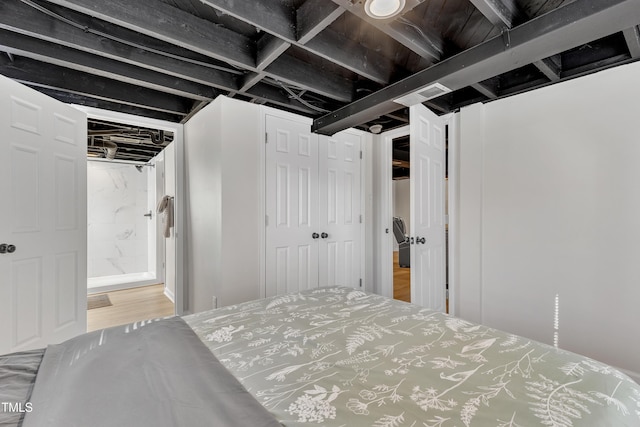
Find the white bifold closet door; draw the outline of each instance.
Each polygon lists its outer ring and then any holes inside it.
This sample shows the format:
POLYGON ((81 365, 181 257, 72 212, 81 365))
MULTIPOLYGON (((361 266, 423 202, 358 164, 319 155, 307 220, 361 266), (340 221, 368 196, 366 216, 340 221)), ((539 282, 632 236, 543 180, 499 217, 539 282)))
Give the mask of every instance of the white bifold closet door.
POLYGON ((345 286, 358 287, 360 282, 360 199, 361 191, 360 166, 360 137, 354 133, 343 132, 332 137, 320 136, 311 133, 309 124, 281 117, 266 115, 267 142, 266 147, 266 249, 265 294, 269 296, 315 288, 319 286, 345 286))
POLYGON ((67 339, 86 331, 87 268, 86 263, 86 139, 87 119, 84 113, 0 75, 0 197, 2 201, 0 213, 0 354, 41 347, 67 339))

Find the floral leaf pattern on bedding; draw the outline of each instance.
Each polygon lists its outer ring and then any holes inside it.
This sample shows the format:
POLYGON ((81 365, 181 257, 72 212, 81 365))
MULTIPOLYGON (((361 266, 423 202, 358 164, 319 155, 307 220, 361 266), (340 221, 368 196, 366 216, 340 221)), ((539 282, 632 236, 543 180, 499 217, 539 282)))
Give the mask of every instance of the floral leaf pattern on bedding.
POLYGON ((640 426, 640 387, 622 373, 599 362, 523 338, 415 306, 348 288, 322 288, 301 293, 279 296, 223 308, 186 317, 186 321, 217 357, 245 386, 250 392, 286 426, 298 425, 400 427, 544 426, 571 427, 603 425, 622 426, 640 426))

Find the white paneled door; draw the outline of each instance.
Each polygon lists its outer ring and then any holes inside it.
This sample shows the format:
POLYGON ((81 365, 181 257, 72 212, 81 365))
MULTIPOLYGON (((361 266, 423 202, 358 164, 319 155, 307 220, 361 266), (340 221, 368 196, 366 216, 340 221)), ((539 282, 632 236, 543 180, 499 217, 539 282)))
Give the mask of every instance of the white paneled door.
POLYGON ((266 265, 265 289, 268 296, 318 287, 318 246, 319 232, 316 227, 318 222, 318 137, 310 132, 310 125, 275 116, 266 115, 267 143, 266 148, 266 265))
POLYGON ((319 137, 319 186, 320 208, 318 229, 320 234, 319 247, 319 286, 343 286, 358 287, 361 276, 360 263, 360 219, 360 191, 361 185, 360 162, 361 143, 359 135, 345 131, 331 137, 323 136, 319 137))
POLYGON ((443 313, 446 309, 446 274, 445 231, 445 199, 444 186, 445 176, 445 152, 444 123, 439 117, 422 105, 410 106, 410 152, 411 174, 410 180, 411 192, 411 228, 412 244, 411 257, 411 302, 443 313))
POLYGON ((328 137, 312 134, 308 123, 275 116, 266 115, 267 142, 265 159, 266 169, 266 249, 265 288, 267 296, 300 291, 321 286, 359 286, 361 274, 361 243, 360 204, 361 190, 360 159, 361 141, 358 134, 347 131, 328 137))
POLYGON ((0 206, 0 345, 0 354, 45 346, 74 336, 86 331, 86 126, 86 114, 0 75, 0 206))

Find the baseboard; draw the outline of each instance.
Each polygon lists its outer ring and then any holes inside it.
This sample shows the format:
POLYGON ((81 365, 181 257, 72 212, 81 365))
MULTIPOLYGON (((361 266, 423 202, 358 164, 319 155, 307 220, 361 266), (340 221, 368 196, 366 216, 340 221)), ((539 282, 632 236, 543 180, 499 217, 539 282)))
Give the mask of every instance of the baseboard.
POLYGON ((147 286, 154 285, 159 283, 157 279, 152 279, 148 280, 145 280, 133 282, 117 284, 101 286, 92 287, 87 289, 88 295, 99 293, 109 292, 147 286))
POLYGON ((175 296, 173 292, 172 292, 165 286, 164 290, 164 294, 171 302, 175 304, 175 296))

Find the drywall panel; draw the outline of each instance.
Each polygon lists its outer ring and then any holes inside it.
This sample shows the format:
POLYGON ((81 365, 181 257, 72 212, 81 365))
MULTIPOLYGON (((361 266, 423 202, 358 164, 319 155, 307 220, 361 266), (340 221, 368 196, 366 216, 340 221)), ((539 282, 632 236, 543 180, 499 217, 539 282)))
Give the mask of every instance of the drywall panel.
POLYGON ((184 126, 185 142, 184 146, 185 156, 186 218, 186 267, 189 286, 185 299, 188 303, 188 311, 194 313, 212 308, 212 299, 216 284, 221 282, 221 249, 222 245, 221 230, 222 215, 221 194, 222 167, 221 120, 222 101, 218 98, 191 118, 184 126))
POLYGON ((460 252, 459 315, 548 343, 558 342, 559 346, 620 367, 640 379, 640 341, 636 339, 639 333, 640 267, 640 194, 637 190, 640 179, 640 156, 638 108, 640 64, 634 63, 481 106, 473 106, 461 111, 460 182, 460 252))
POLYGON ((225 306, 260 297, 260 187, 262 180, 259 176, 260 167, 261 119, 259 106, 219 96, 215 101, 200 111, 185 124, 185 168, 187 193, 187 267, 190 293, 188 297, 190 312, 197 312, 213 308, 215 298, 217 306, 225 306))

